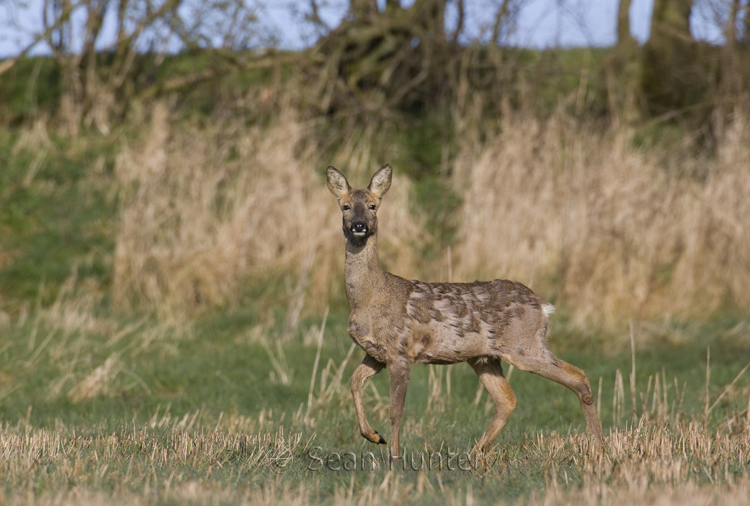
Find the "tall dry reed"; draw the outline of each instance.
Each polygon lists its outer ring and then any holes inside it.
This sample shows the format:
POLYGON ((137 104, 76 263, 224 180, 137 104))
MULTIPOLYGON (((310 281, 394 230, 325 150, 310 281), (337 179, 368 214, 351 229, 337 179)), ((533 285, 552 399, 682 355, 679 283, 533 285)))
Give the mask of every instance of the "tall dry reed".
POLYGON ((718 146, 718 157, 690 161, 708 175, 702 180, 685 174, 690 171, 668 169, 659 161, 665 158, 657 149, 634 150, 624 134, 602 133, 558 115, 545 123, 524 116, 507 120, 499 134, 474 151, 467 150, 456 162, 456 183, 465 196, 459 245, 455 257, 455 273, 464 279, 506 277, 532 284, 573 309, 578 321, 612 322, 629 317, 647 318, 665 315, 705 316, 728 304, 745 311, 750 310, 750 298, 745 288, 750 282, 750 232, 747 225, 750 214, 750 122, 739 115, 718 146))
MULTIPOLYGON (((344 250, 339 211, 322 178, 329 161, 318 158, 314 149, 302 147, 313 132, 286 110, 263 130, 234 125, 176 129, 171 126, 167 107, 161 106, 153 110, 150 129, 138 145, 124 147, 115 167, 122 195, 114 261, 114 301, 124 307, 157 308, 163 315, 178 315, 235 301, 244 284, 278 279, 279 274, 289 273, 304 293, 312 294, 307 303, 317 303, 321 312, 333 290, 341 292, 344 250)), ((415 240, 421 229, 409 211, 409 182, 399 176, 382 216, 387 235, 384 242, 385 260, 397 269, 413 270, 417 258, 415 240)), ((362 175, 377 169, 366 140, 347 142, 333 160, 350 176, 353 187, 367 185, 362 175)))
MULTIPOLYGON (((466 134, 453 174, 457 189, 464 198, 459 237, 453 260, 454 280, 512 278, 530 285, 574 310, 577 321, 615 322, 629 317, 706 316, 727 305, 750 311, 750 237, 746 224, 750 211, 750 151, 750 123, 739 114, 719 143, 716 157, 695 159, 654 148, 634 149, 625 134, 598 131, 560 114, 544 122, 522 115, 508 115, 501 133, 479 145, 466 134)), ((116 166, 121 202, 114 261, 114 299, 120 306, 157 308, 164 314, 181 314, 234 301, 245 284, 286 277, 295 287, 290 311, 296 316, 305 304, 321 312, 332 295, 341 293, 343 249, 339 212, 321 177, 325 166, 332 162, 348 175, 353 186, 362 187, 380 163, 375 135, 365 127, 348 136, 330 160, 321 159, 313 127, 302 123, 287 109, 263 130, 228 124, 174 128, 163 105, 152 112, 151 128, 137 144, 124 146, 116 166)), ((411 184, 396 166, 396 180, 381 211, 381 256, 387 269, 410 278, 437 271, 420 266, 420 250, 429 237, 410 202, 411 184)))

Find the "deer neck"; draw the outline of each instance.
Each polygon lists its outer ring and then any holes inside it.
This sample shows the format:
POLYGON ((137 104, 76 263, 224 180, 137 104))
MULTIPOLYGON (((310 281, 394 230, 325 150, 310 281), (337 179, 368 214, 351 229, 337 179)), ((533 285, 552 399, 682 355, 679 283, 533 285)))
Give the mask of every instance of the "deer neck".
POLYGON ((380 292, 379 288, 385 281, 384 273, 379 263, 377 243, 377 234, 373 234, 362 241, 348 239, 346 243, 345 277, 346 293, 352 314, 359 307, 368 304, 373 294, 380 292))

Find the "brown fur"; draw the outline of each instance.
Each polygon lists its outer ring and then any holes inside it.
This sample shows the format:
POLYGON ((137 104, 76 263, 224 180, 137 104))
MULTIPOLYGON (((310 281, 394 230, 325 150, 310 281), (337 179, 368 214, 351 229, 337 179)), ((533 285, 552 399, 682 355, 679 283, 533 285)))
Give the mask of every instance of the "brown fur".
POLYGON ((362 384, 384 368, 388 367, 391 383, 390 411, 391 427, 391 451, 394 458, 400 458, 399 435, 411 365, 415 363, 435 364, 470 363, 495 403, 495 416, 476 447, 482 451, 487 451, 515 407, 516 398, 503 374, 501 360, 561 383, 575 392, 580 400, 590 433, 598 446, 603 447, 603 436, 586 373, 556 358, 546 347, 545 339, 549 315, 554 308, 521 283, 504 280, 468 283, 426 283, 414 280, 409 281, 382 270, 378 260, 377 237, 377 211, 382 198, 391 186, 392 168, 385 164, 373 177, 367 189, 352 190, 343 174, 333 167, 327 168, 327 185, 337 199, 343 215, 343 229, 346 240, 345 284, 350 309, 349 335, 367 354, 352 377, 351 388, 361 434, 371 442, 385 444, 385 440, 367 422, 361 395, 362 384))

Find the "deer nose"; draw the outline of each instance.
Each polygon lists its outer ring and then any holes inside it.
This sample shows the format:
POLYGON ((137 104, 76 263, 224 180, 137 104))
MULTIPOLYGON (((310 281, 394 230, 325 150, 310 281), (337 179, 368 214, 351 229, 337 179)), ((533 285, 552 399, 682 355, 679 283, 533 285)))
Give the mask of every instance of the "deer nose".
POLYGON ((365 234, 368 230, 367 224, 364 222, 354 222, 351 227, 351 231, 356 235, 361 235, 365 234))

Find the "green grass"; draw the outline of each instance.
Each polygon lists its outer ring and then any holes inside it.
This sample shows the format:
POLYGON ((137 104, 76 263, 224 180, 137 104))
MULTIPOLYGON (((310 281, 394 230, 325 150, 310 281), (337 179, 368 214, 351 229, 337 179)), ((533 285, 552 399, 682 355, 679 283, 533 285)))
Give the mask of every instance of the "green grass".
MULTIPOLYGON (((350 350, 346 311, 332 312, 326 325, 311 407, 308 411, 308 393, 317 347, 318 318, 305 320, 281 348, 287 366, 280 369, 293 374, 290 384, 279 383, 280 371, 272 362, 283 358, 275 344, 282 334, 282 325, 262 326, 257 311, 252 308, 199 321, 190 328, 166 327, 153 320, 117 317, 70 292, 49 308, 36 310, 24 321, 0 329, 0 439, 11 441, 15 433, 57 439, 65 455, 41 449, 30 476, 14 471, 15 453, 7 457, 8 471, 0 476, 7 497, 32 485, 37 493, 66 494, 75 490, 138 497, 151 504, 170 504, 180 500, 163 489, 167 482, 187 488, 193 480, 223 495, 222 503, 237 504, 251 488, 272 480, 276 491, 318 490, 310 501, 330 502, 352 486, 361 492, 384 481, 389 472, 381 450, 359 437, 347 381, 363 352, 357 348, 346 365, 342 380, 328 397, 321 394, 320 381, 327 363, 332 361, 327 384, 350 350), (100 393, 76 401, 74 389, 112 356, 117 361, 116 373, 99 381, 100 393), (382 468, 353 472, 328 468, 352 464, 349 456, 321 467, 317 458, 352 452, 358 456, 372 451, 382 468), (254 460, 263 447, 267 453, 264 462, 254 460), (250 440, 255 436, 272 438, 265 443, 250 440), (290 442, 290 434, 301 434, 299 443, 290 442), (283 427, 285 438, 273 435, 283 427), (67 448, 81 440, 80 449, 67 448)), ((513 370, 510 382, 518 398, 518 407, 496 441, 496 451, 490 472, 446 470, 427 475, 432 487, 417 502, 447 501, 440 490, 472 490, 473 498, 510 500, 546 490, 552 467, 567 480, 570 492, 583 485, 584 475, 576 448, 565 444, 549 461, 536 436, 585 433, 585 423, 574 393, 538 376, 513 370)), ((710 402, 714 401, 750 359, 748 348, 730 337, 747 322, 729 320, 709 325, 639 331, 636 359, 637 416, 651 412, 649 377, 666 372, 672 424, 678 419, 701 419, 705 403, 707 343, 711 346, 710 402), (693 336, 682 344, 652 344, 658 332, 693 336)), ((414 366, 407 399, 402 441, 409 454, 470 450, 493 415, 485 393, 475 406, 477 379, 467 364, 451 366, 450 397, 428 408, 430 381, 427 366, 414 366)), ((601 415, 605 433, 631 425, 631 407, 628 375, 632 365, 630 350, 609 351, 605 342, 620 339, 617 335, 580 335, 562 323, 552 330, 551 345, 560 357, 587 370, 596 397, 602 376, 601 415), (619 368, 625 379, 624 416, 613 426, 612 407, 615 373, 619 368)), ((372 379, 382 404, 368 386, 364 395, 371 424, 389 438, 387 371, 372 379)), ((709 416, 708 431, 745 407, 750 377, 742 377, 709 416)), ((419 487, 420 472, 401 469, 400 487, 419 487)), ((741 462, 735 458, 726 468, 739 477, 741 462)), ((708 476, 696 477, 698 483, 709 483, 708 476)), ((448 387, 443 376, 442 393, 448 387)))
POLYGON ((39 140, 27 149, 12 150, 18 142, 17 134, 0 133, 0 164, 4 168, 0 173, 0 255, 4 250, 12 257, 4 263, 0 260, 0 292, 10 303, 19 304, 26 300, 35 300, 40 294, 40 287, 45 285, 52 288, 46 292, 47 301, 76 268, 79 278, 91 278, 97 285, 107 285, 110 281, 111 271, 109 263, 114 246, 114 224, 116 213, 116 188, 112 187, 113 154, 114 143, 90 136, 85 147, 62 138, 52 138, 48 143, 39 140))
MULTIPOLYGON (((191 330, 162 327, 152 320, 121 321, 99 317, 96 325, 104 331, 70 331, 32 315, 24 326, 4 329, 0 368, 12 392, 3 398, 0 411, 6 422, 26 418, 28 406, 33 407, 29 423, 38 427, 53 427, 56 418, 95 425, 106 419, 104 430, 113 430, 130 421, 145 422, 159 406, 168 406, 176 417, 200 408, 211 413, 231 412, 252 417, 270 409, 290 416, 306 403, 316 349, 314 344, 303 345, 298 334, 282 347, 293 381, 288 386, 268 379, 276 371, 261 340, 268 340, 272 356, 278 356, 274 343, 281 330, 262 328, 255 312, 250 310, 200 321, 191 330), (115 353, 122 360, 122 370, 113 381, 112 393, 74 404, 64 393, 49 399, 48 386, 70 372, 69 388, 115 353), (133 330, 118 338, 112 337, 131 326, 133 330)), ((651 345, 636 351, 637 389, 645 392, 649 377, 665 371, 671 388, 676 376, 681 390, 685 381, 689 391, 683 406, 687 413, 701 413, 706 375, 706 343, 711 342, 711 391, 714 398, 750 359, 750 350, 719 337, 728 327, 700 327, 707 335, 679 346, 651 345)), ((513 370, 510 382, 518 397, 518 406, 504 432, 506 438, 523 438, 539 430, 586 430, 575 395, 561 386, 529 373, 513 370)), ((473 406, 478 380, 466 364, 451 366, 451 398, 446 410, 435 415, 440 422, 457 426, 443 434, 455 445, 465 446, 480 435, 489 418, 484 407, 487 397, 485 393, 479 407, 473 406)), ((586 369, 596 396, 599 376, 603 378, 602 418, 605 429, 612 424, 612 396, 615 371, 619 368, 627 382, 631 367, 630 351, 611 353, 590 344, 583 352, 574 351, 563 343, 566 329, 559 329, 561 336, 551 336, 551 346, 559 357, 586 369)), ((333 313, 327 324, 318 375, 329 359, 338 365, 344 360, 352 343, 346 332, 346 313, 333 313)), ((407 416, 426 412, 428 393, 428 367, 415 364, 407 398, 407 416)), ((386 371, 372 380, 382 397, 388 396, 388 380, 386 371)), ((346 367, 346 381, 364 354, 357 347, 346 367)), ((352 407, 343 406, 345 424, 354 424, 352 407)), ((378 421, 381 430, 388 429, 387 417, 378 421)), ((417 447, 432 438, 416 438, 417 447)), ((307 328, 314 324, 311 320, 301 326, 307 328)), ((348 405, 348 389, 342 387, 348 405)), ((332 433, 343 427, 333 426, 332 433)), ((630 413, 630 400, 625 405, 630 413)))
POLYGON ((57 109, 61 89, 60 71, 53 58, 48 56, 38 56, 31 58, 22 58, 16 65, 0 78, 0 106, 1 116, 13 123, 20 124, 23 120, 35 117, 41 111, 53 112, 57 109))

